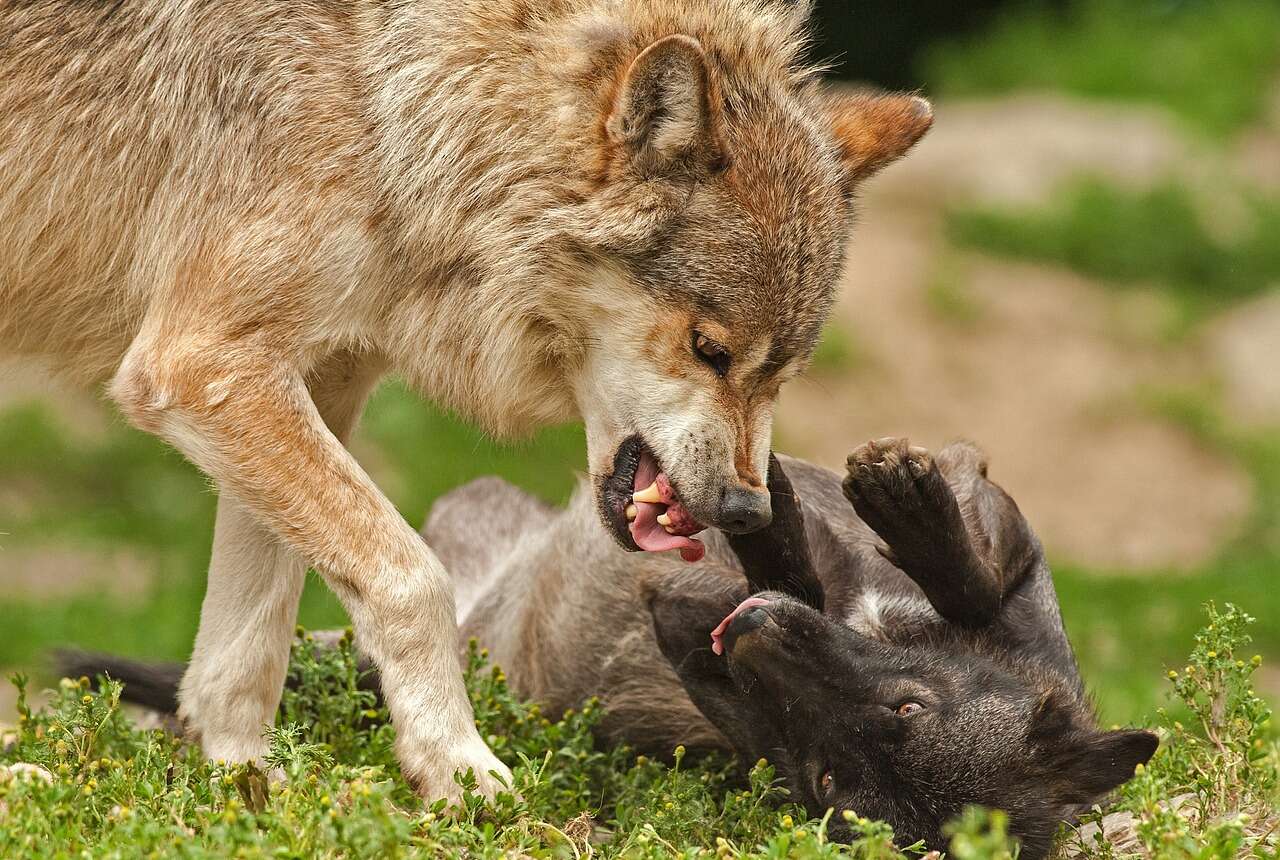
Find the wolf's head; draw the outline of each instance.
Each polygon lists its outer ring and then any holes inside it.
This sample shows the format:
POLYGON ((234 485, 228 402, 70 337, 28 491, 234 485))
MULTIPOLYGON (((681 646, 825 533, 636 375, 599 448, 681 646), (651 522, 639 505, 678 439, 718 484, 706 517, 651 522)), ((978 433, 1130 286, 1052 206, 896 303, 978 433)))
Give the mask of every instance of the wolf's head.
MULTIPOLYGON (((723 635, 729 664, 708 660, 704 671, 685 665, 681 677, 697 702, 749 761, 762 755, 777 767, 795 799, 817 816, 834 807, 832 838, 850 835, 840 813, 846 810, 893 825, 899 845, 924 840, 931 848, 946 849, 942 826, 970 803, 1005 810, 1027 858, 1046 855, 1059 824, 1126 781, 1155 752, 1157 737, 1146 731, 1098 731, 1088 707, 1069 684, 1028 660, 952 641, 888 644, 871 640, 795 599, 767 593, 744 602, 723 635)), ((706 607, 674 600, 654 610, 658 638, 670 658, 687 649, 687 629, 706 626, 706 607)))
POLYGON ((586 163, 593 190, 573 214, 588 284, 578 296, 582 355, 575 374, 575 396, 586 425, 590 461, 601 517, 626 549, 681 549, 687 559, 701 555, 701 545, 687 537, 709 525, 740 534, 767 525, 771 513, 765 485, 773 406, 780 386, 805 368, 832 305, 856 183, 910 149, 933 120, 929 103, 912 95, 831 95, 800 62, 796 23, 780 2, 777 9, 753 8, 752 21, 675 21, 663 36, 664 22, 633 20, 618 23, 598 39, 584 74, 594 82, 599 117, 586 163))

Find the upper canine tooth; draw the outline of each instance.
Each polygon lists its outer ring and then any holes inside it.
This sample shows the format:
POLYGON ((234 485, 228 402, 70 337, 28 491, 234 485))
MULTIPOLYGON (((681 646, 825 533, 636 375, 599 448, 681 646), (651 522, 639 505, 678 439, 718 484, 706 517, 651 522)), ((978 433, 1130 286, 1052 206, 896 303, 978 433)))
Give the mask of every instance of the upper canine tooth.
POLYGON ((668 513, 660 514, 656 519, 659 524, 665 526, 671 525, 671 519, 668 513))
POLYGON ((656 503, 661 502, 661 497, 655 480, 650 486, 633 494, 633 499, 635 502, 656 503))
POLYGON ((631 521, 635 520, 638 512, 635 504, 629 504, 626 508, 625 513, 627 520, 631 521))

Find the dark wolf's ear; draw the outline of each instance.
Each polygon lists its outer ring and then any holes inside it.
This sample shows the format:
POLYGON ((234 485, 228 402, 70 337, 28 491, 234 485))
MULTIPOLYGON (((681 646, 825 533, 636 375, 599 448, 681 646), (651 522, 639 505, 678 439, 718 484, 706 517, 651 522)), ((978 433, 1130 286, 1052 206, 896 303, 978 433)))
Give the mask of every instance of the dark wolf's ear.
POLYGON ((933 120, 932 105, 920 96, 892 93, 884 94, 862 93, 845 94, 833 93, 828 96, 828 106, 846 175, 846 187, 851 191, 854 185, 904 155, 931 127, 933 120))
POLYGON ((1158 738, 1153 732, 1138 730, 1123 730, 1089 734, 1074 741, 1051 757, 1051 766, 1060 778, 1058 799, 1063 803, 1080 804, 1091 804, 1133 777, 1137 766, 1146 763, 1158 748, 1158 738))
POLYGON ((658 175, 684 172, 696 175, 712 169, 723 161, 723 149, 717 133, 718 118, 710 71, 701 44, 690 36, 678 34, 665 37, 651 44, 634 59, 624 75, 606 126, 610 140, 621 148, 637 171, 645 175, 658 175))

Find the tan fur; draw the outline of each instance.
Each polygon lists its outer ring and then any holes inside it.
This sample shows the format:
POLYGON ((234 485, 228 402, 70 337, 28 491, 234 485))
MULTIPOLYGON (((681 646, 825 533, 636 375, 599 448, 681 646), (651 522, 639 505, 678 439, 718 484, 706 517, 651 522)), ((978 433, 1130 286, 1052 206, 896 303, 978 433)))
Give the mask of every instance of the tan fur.
POLYGON ((927 127, 927 114, 910 98, 858 101, 836 115, 801 61, 803 13, 785 4, 730 0, 576 0, 318 4, 136 0, 119 4, 42 0, 0 7, 0 344, 87 382, 102 381, 131 422, 168 440, 215 479, 221 494, 208 596, 182 701, 186 722, 210 754, 245 760, 262 754, 261 728, 276 704, 304 561, 316 565, 347 606, 363 648, 380 666, 405 772, 428 796, 454 794, 453 769, 474 766, 485 791, 505 772, 477 735, 451 652, 454 629, 451 587, 442 566, 342 446, 366 395, 381 373, 395 370, 430 397, 504 436, 579 416, 587 422, 591 471, 601 474, 623 436, 643 432, 693 510, 711 522, 724 486, 763 475, 772 399, 780 382, 803 366, 830 305, 852 181, 904 152, 927 127), (695 364, 671 373, 688 351, 688 325, 719 325, 742 357, 727 381, 715 381, 695 364), (651 365, 642 356, 652 319, 676 311, 686 320, 651 365))

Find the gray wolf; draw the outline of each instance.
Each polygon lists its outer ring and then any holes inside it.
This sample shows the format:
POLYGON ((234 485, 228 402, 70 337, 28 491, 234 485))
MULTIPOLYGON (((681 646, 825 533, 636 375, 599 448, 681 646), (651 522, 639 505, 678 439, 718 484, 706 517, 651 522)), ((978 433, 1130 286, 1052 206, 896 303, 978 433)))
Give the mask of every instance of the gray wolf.
MULTIPOLYGON (((439 500, 424 531, 459 580, 464 634, 479 637, 519 693, 546 703, 551 715, 598 696, 605 710, 604 737, 666 756, 677 745, 734 752, 746 767, 763 756, 773 763, 794 798, 817 816, 832 808, 890 822, 900 843, 946 849, 943 824, 970 803, 1006 810, 1025 857, 1046 856, 1057 828, 1132 776, 1156 749, 1157 736, 1141 730, 1099 730, 1063 628, 1049 568, 1038 542, 1012 500, 988 478, 985 459, 972 444, 952 444, 935 456, 898 438, 861 445, 850 457, 846 478, 791 458, 774 459, 769 474, 774 516, 769 527, 748 535, 711 534, 704 562, 688 567, 668 558, 620 555, 593 524, 590 493, 584 488, 564 512, 550 510, 504 482, 484 478, 439 500)), ((126 682, 125 696, 163 709, 171 706, 180 670, 88 655, 63 667, 70 675, 106 671, 126 682)), ((838 814, 831 819, 834 838, 850 835, 838 814)))
POLYGON ((806 4, 751 0, 432 0, 295 3, 284 0, 29 0, 0 7, 0 346, 106 390, 131 423, 170 442, 212 478, 220 495, 207 590, 189 670, 180 689, 181 716, 208 756, 243 762, 263 755, 262 729, 277 708, 303 573, 312 564, 346 606, 362 647, 380 668, 404 772, 427 797, 457 796, 454 771, 471 767, 487 793, 508 773, 479 738, 452 653, 456 629, 450 579, 437 555, 402 518, 344 447, 372 387, 388 371, 497 436, 521 435, 547 423, 583 419, 598 510, 623 548, 702 551, 691 535, 704 524, 739 532, 765 525, 770 514, 763 482, 773 403, 780 385, 803 369, 830 308, 857 183, 908 150, 932 122, 928 102, 909 95, 832 95, 803 58, 806 4), (671 515, 651 503, 627 516, 637 472, 659 478, 671 515))

